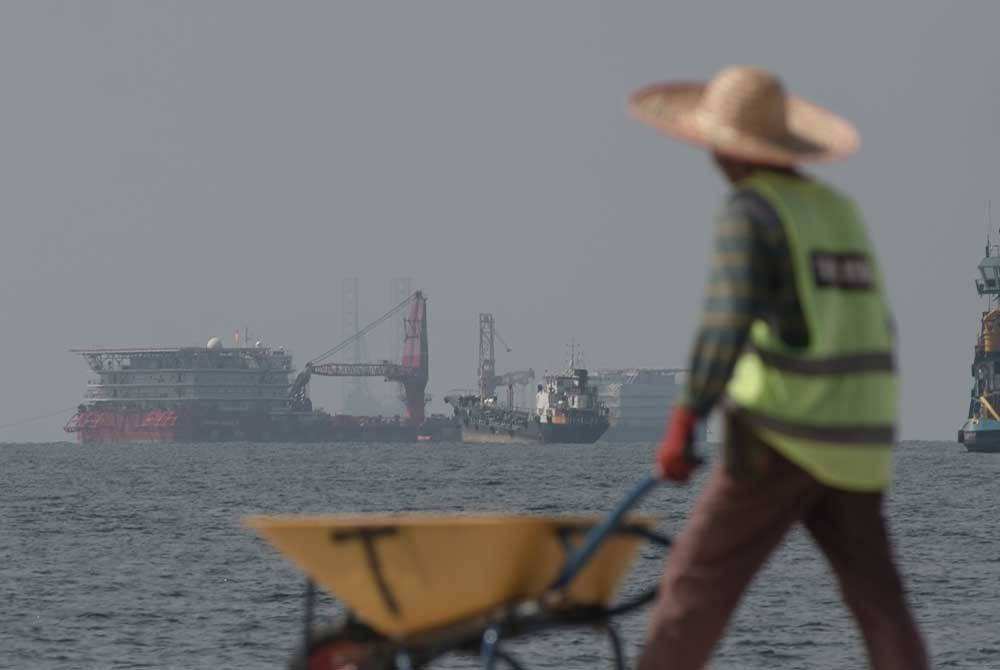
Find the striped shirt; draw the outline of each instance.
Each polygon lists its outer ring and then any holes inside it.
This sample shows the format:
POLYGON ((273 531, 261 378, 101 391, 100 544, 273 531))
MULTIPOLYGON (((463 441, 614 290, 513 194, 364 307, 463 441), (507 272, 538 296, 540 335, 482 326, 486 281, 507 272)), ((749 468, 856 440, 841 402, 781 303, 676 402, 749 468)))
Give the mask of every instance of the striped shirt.
POLYGON ((809 342, 809 333, 795 287, 794 271, 783 228, 776 212, 762 197, 750 191, 736 191, 727 201, 718 219, 713 263, 705 292, 700 328, 694 342, 690 358, 690 372, 681 402, 699 416, 705 417, 721 397, 746 342, 751 325, 755 319, 764 319, 790 347, 806 347, 809 342))

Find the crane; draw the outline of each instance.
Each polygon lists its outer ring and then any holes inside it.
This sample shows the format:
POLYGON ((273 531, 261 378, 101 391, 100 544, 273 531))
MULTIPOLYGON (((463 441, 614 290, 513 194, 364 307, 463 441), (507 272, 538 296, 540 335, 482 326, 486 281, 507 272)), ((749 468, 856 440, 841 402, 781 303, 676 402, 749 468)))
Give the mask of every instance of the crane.
POLYGON ((494 327, 494 333, 496 337, 500 342, 505 347, 506 353, 512 352, 512 349, 506 342, 502 337, 499 331, 494 327))
POLYGON ((421 291, 416 291, 386 313, 339 344, 307 362, 290 387, 289 394, 293 408, 302 411, 311 411, 311 402, 308 397, 308 385, 312 375, 336 377, 382 377, 387 381, 397 381, 402 387, 409 422, 418 425, 423 423, 425 415, 425 394, 428 377, 428 353, 426 307, 426 298, 421 291), (403 311, 408 311, 404 321, 404 339, 401 363, 386 361, 376 363, 335 363, 326 361, 384 322, 403 311))
POLYGON ((495 340, 499 339, 508 353, 513 350, 503 339, 496 328, 494 315, 490 313, 479 313, 479 354, 478 377, 481 397, 485 399, 495 396, 496 388, 506 386, 508 390, 508 405, 513 409, 513 386, 518 385, 529 385, 534 379, 534 373, 532 369, 499 375, 495 372, 495 340))

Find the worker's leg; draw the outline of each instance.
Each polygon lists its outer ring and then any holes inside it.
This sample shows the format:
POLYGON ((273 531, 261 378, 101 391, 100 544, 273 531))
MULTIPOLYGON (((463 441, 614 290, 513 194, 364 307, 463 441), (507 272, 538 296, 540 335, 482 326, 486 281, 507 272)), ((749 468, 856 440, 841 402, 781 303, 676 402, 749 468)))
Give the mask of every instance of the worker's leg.
POLYGON ((858 623, 864 637, 872 668, 876 670, 924 670, 929 666, 923 641, 909 610, 902 581, 893 559, 888 532, 882 512, 882 494, 829 490, 803 519, 812 536, 828 558, 838 578, 843 597, 858 623))
POLYGON ((638 665, 641 670, 693 670, 704 666, 747 585, 792 524, 796 522, 823 489, 814 479, 768 448, 765 472, 752 480, 735 480, 722 463, 716 464, 686 527, 671 549, 661 583, 661 591, 650 622, 646 643, 638 665))

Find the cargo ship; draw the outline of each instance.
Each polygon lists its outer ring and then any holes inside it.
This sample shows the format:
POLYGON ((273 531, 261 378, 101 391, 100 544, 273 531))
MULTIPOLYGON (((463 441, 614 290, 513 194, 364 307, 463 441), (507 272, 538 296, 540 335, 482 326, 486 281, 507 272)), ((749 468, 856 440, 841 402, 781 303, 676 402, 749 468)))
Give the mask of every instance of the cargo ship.
POLYGON ((295 373, 291 353, 281 347, 273 348, 258 342, 251 346, 225 347, 219 337, 212 337, 205 346, 72 350, 83 357, 95 377, 89 381, 83 402, 65 427, 80 443, 165 442, 411 442, 454 439, 453 421, 441 415, 425 417, 425 390, 428 378, 426 299, 418 291, 384 317, 406 310, 406 332, 401 363, 327 363, 330 352, 307 363, 303 372, 295 373), (401 385, 407 408, 406 416, 378 417, 340 415, 314 409, 308 395, 308 382, 313 375, 344 377, 380 376, 401 385))
POLYGON ((967 418, 958 432, 958 442, 965 445, 969 452, 1000 453, 1000 358, 1000 247, 991 244, 987 240, 985 255, 978 266, 979 276, 975 282, 978 294, 988 300, 988 309, 981 314, 980 323, 971 371, 973 380, 967 418))
POLYGON ((509 353, 511 349, 497 332, 493 313, 479 313, 479 352, 477 369, 478 392, 451 392, 443 400, 452 407, 455 430, 460 441, 472 444, 521 444, 544 443, 587 444, 596 442, 609 428, 608 413, 598 397, 596 387, 589 383, 589 372, 576 364, 574 343, 566 374, 545 376, 535 390, 533 406, 529 408, 516 407, 514 387, 529 387, 536 379, 533 369, 496 374, 495 342, 499 339, 509 353), (506 404, 502 405, 497 393, 498 388, 506 388, 506 404))
POLYGON ((587 369, 575 369, 566 374, 545 376, 536 389, 535 406, 530 410, 499 406, 496 396, 468 395, 448 395, 444 401, 452 406, 462 442, 473 444, 527 444, 536 443, 591 444, 597 441, 609 427, 608 412, 598 398, 597 389, 589 383, 587 369))

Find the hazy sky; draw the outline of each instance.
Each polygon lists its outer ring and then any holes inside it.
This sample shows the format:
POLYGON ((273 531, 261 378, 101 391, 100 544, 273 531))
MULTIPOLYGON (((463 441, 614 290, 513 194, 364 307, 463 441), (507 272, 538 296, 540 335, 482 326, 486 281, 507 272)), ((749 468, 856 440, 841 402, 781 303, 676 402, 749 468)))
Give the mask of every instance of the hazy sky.
MULTIPOLYGON (((290 347, 299 364, 340 341, 340 288, 343 277, 359 276, 363 321, 388 309, 390 277, 409 276, 429 295, 432 409, 450 387, 474 385, 477 312, 490 310, 514 352, 499 357, 498 369, 561 367, 570 338, 582 343, 590 366, 683 366, 701 301, 715 213, 725 190, 703 155, 627 118, 625 97, 638 86, 660 79, 708 77, 725 63, 756 63, 779 71, 790 89, 849 116, 863 134, 862 152, 846 162, 816 171, 854 194, 865 210, 885 268, 900 329, 903 438, 953 438, 967 411, 971 356, 981 307, 971 280, 986 237, 985 202, 993 197, 999 228, 997 32, 1000 4, 901 0, 889 2, 455 2, 46 2, 28 0, 0 4, 0 201, 4 234, 0 254, 1 369, 0 424, 75 406, 90 375, 69 347, 199 344, 244 324, 271 343, 290 347)), ((0 441, 64 439, 63 415, 4 430, 0 441)), ((335 405, 341 393, 333 380, 317 379, 312 394, 318 404, 335 405)), ((385 332, 368 342, 373 356, 385 355, 385 332)))

